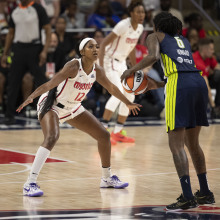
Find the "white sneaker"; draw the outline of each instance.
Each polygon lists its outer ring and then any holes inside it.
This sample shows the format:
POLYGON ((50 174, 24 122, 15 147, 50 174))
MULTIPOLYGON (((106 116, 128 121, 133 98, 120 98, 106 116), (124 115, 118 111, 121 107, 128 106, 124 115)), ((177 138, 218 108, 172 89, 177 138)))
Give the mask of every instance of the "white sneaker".
POLYGON ((127 187, 129 184, 127 182, 123 182, 119 180, 119 178, 115 175, 112 176, 106 179, 105 178, 101 178, 100 188, 114 188, 118 189, 127 187))
POLYGON ((23 189, 23 195, 31 197, 36 197, 41 196, 43 195, 43 191, 40 188, 36 183, 25 183, 23 189))

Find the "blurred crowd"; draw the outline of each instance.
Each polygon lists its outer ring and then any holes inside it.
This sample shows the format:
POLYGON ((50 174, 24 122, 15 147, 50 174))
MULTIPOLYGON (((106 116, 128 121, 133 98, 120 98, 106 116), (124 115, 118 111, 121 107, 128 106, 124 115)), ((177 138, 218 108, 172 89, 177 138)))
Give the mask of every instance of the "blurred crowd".
MULTIPOLYGON (((127 7, 131 0, 88 0, 84 1, 78 0, 41 0, 29 1, 34 7, 36 11, 27 12, 27 18, 28 22, 23 25, 19 15, 23 13, 19 0, 0 0, 0 56, 1 60, 0 69, 0 113, 5 115, 6 120, 4 124, 13 124, 16 108, 35 88, 51 78, 61 69, 66 62, 76 57, 75 46, 79 39, 87 36, 92 37, 100 44, 105 37, 109 32, 107 31, 103 32, 103 28, 112 28, 121 20, 128 17, 127 7), (37 25, 43 35, 39 39, 28 41, 31 37, 30 35, 39 34, 35 27, 37 25), (96 31, 75 31, 83 28, 94 28, 96 31), (15 28, 19 28, 20 32, 15 34, 15 28)), ((145 6, 146 14, 144 24, 145 30, 140 38, 136 48, 136 63, 149 54, 145 42, 146 36, 153 31, 152 24, 152 20, 155 15, 161 11, 168 11, 181 20, 183 24, 182 34, 188 39, 191 45, 196 66, 201 70, 209 89, 209 104, 212 118, 220 118, 220 67, 218 57, 215 56, 214 41, 206 37, 206 32, 203 27, 203 17, 198 13, 190 13, 187 17, 183 17, 181 12, 172 7, 172 0, 142 0, 145 6), (215 89, 215 95, 212 94, 212 89, 215 89)), ((143 105, 140 116, 164 117, 164 97, 163 88, 137 96, 135 101, 143 105)), ((92 89, 84 101, 83 105, 98 117, 102 116, 105 104, 109 97, 108 92, 101 87, 98 83, 95 83, 92 89)), ((162 80, 164 75, 160 66, 157 62, 155 65, 144 70, 153 78, 157 80, 162 80)), ((30 111, 30 108, 35 108, 35 102, 22 113, 30 111)), ((129 59, 126 64, 130 66, 129 59)))

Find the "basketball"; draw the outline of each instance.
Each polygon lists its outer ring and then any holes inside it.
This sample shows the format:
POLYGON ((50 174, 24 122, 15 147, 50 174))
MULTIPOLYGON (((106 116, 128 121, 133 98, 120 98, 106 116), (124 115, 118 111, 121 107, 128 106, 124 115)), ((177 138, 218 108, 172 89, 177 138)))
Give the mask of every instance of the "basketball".
POLYGON ((129 93, 134 93, 136 95, 142 94, 145 90, 147 88, 148 82, 147 78, 143 72, 142 70, 138 71, 137 71, 126 79, 127 80, 124 80, 122 84, 125 91, 129 93))

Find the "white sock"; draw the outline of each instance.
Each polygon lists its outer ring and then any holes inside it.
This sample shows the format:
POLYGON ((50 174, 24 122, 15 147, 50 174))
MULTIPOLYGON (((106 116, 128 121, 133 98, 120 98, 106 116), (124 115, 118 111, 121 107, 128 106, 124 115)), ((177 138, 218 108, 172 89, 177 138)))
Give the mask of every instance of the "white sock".
POLYGON ((30 183, 36 183, 38 175, 40 172, 44 164, 50 153, 51 152, 47 149, 41 146, 40 146, 37 152, 33 163, 32 166, 27 182, 30 183))
POLYGON ((104 179, 108 179, 107 178, 112 176, 111 173, 111 167, 107 167, 109 168, 102 168, 102 176, 104 179))
POLYGON ((118 122, 115 126, 114 131, 114 133, 118 133, 119 132, 123 129, 124 125, 122 124, 118 124, 118 122))

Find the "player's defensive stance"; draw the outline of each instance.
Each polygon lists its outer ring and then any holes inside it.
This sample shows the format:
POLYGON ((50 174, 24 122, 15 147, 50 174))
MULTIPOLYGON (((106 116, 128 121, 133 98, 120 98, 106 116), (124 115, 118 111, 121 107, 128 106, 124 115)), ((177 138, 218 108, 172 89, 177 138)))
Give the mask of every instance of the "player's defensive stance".
POLYGON ((102 175, 100 187, 108 188, 106 187, 122 188, 127 187, 129 183, 121 182, 117 176, 111 174, 111 166, 110 161, 111 153, 110 134, 96 118, 84 108, 81 104, 86 95, 90 90, 93 84, 96 80, 112 94, 126 104, 135 116, 138 112, 140 105, 131 102, 121 93, 119 89, 108 80, 102 67, 101 67, 95 63, 98 57, 99 46, 95 40, 91 38, 85 38, 79 43, 78 52, 81 59, 74 59, 66 63, 62 70, 51 79, 51 80, 37 88, 17 110, 19 112, 36 98, 41 95, 37 105, 38 115, 44 136, 44 139, 36 154, 28 179, 23 188, 23 194, 29 196, 42 196, 43 192, 37 184, 37 178, 40 172, 40 171, 59 137, 59 122, 62 123, 66 122, 71 125, 87 133, 95 139, 97 140, 99 153, 101 158, 102 168, 102 175))

